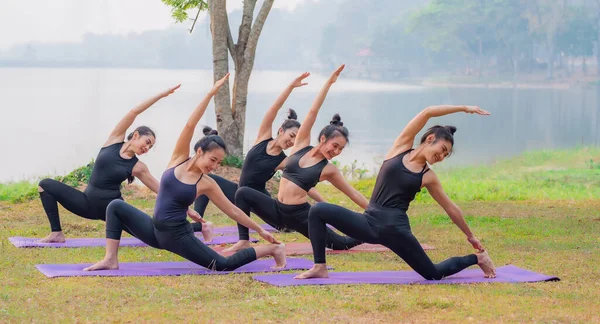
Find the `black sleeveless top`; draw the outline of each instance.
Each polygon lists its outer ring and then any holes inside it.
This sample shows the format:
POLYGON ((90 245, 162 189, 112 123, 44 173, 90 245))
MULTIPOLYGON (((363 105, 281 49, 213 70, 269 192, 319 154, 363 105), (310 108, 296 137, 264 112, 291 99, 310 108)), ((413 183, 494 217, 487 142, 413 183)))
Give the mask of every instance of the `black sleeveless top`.
POLYGON ((429 170, 426 164, 421 172, 417 173, 411 171, 406 168, 403 162, 403 157, 414 149, 411 149, 396 156, 384 161, 377 177, 374 189, 369 203, 384 207, 400 209, 404 212, 407 211, 410 203, 421 189, 423 175, 429 170))
POLYGON ((283 151, 279 154, 275 156, 269 155, 267 152, 267 147, 272 138, 269 138, 253 146, 246 155, 243 165, 240 177, 239 184, 240 187, 247 186, 260 191, 265 189, 267 181, 272 178, 276 171, 276 169, 287 156, 283 151))
POLYGON ((185 184, 175 177, 175 168, 189 160, 189 158, 176 166, 168 169, 162 174, 154 212, 154 220, 165 222, 180 222, 186 220, 187 216, 187 211, 190 205, 195 201, 197 193, 197 183, 202 179, 203 173, 198 179, 195 184, 185 184))
POLYGON ((323 169, 328 163, 327 159, 323 159, 314 165, 306 168, 300 168, 299 163, 300 159, 309 151, 314 147, 308 146, 300 150, 299 150, 290 156, 283 171, 282 177, 285 178, 294 183, 307 192, 318 183, 323 169))
POLYGON ((117 199, 121 197, 121 183, 131 176, 133 168, 138 161, 136 156, 130 159, 125 159, 120 156, 120 150, 125 142, 120 142, 102 148, 97 156, 85 193, 91 198, 106 199, 117 199))

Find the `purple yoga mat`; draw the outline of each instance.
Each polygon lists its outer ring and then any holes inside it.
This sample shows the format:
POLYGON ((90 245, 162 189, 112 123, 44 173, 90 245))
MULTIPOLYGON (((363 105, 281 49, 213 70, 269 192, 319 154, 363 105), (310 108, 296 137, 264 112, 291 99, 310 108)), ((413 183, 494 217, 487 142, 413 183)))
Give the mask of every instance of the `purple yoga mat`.
POLYGON ((549 281, 556 281, 561 280, 557 277, 544 275, 527 270, 511 265, 496 268, 497 277, 492 279, 484 278, 483 273, 480 269, 467 269, 448 277, 438 281, 424 279, 414 271, 392 271, 370 272, 329 272, 329 278, 297 279, 293 278, 298 274, 287 274, 261 275, 252 277, 256 280, 278 286, 322 285, 349 284, 456 284, 479 283, 495 283, 499 282, 506 283, 549 281))
MULTIPOLYGON (((102 238, 77 238, 67 239, 65 243, 38 243, 39 238, 11 237, 8 239, 13 245, 19 248, 40 247, 63 248, 94 247, 105 246, 106 239, 102 238)), ((212 241, 204 244, 210 245, 214 245, 234 243, 238 242, 238 236, 232 235, 230 236, 215 236, 212 241)), ((126 237, 121 239, 120 246, 135 247, 145 247, 147 245, 138 239, 131 237, 126 237)), ((198 233, 197 236, 202 242, 203 240, 202 235, 198 233)), ((250 238, 254 242, 258 242, 258 239, 250 238)))
MULTIPOLYGON (((226 227, 222 227, 214 228, 214 229, 213 233, 218 234, 238 234, 238 230, 237 226, 224 226, 226 227)), ((267 224, 263 224, 262 227, 269 232, 277 232, 277 229, 276 229, 271 226, 267 224)), ((251 229, 250 228, 250 233, 255 233, 255 231, 251 229)))
POLYGON ((287 264, 285 268, 281 270, 274 270, 270 268, 275 265, 274 259, 257 260, 241 267, 233 271, 214 271, 200 266, 191 262, 149 262, 119 263, 119 270, 83 271, 84 268, 93 264, 44 264, 36 265, 37 269, 49 278, 60 277, 87 276, 168 276, 191 275, 207 275, 237 273, 274 272, 288 270, 302 270, 309 269, 314 265, 311 261, 301 258, 287 258, 287 264))

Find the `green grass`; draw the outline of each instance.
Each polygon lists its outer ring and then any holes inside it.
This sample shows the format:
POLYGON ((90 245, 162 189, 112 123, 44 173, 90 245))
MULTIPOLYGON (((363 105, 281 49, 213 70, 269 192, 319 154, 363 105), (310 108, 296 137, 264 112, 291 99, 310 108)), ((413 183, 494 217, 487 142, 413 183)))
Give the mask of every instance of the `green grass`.
MULTIPOLYGON (((534 200, 586 200, 600 197, 600 149, 587 147, 567 150, 555 151, 545 150, 525 153, 521 156, 515 158, 499 161, 490 165, 455 168, 445 168, 441 166, 434 166, 434 170, 440 179, 445 190, 451 199, 458 201, 511 201, 534 200)), ((365 195, 369 198, 375 182, 374 177, 355 182, 355 187, 365 195)), ((432 202, 433 200, 425 188, 416 197, 416 201, 432 202)), ((337 195, 337 189, 324 185, 319 188, 327 194, 337 195)))
MULTIPOLYGON (((449 194, 457 194, 457 201, 474 233, 482 240, 497 266, 511 264, 534 271, 560 277, 562 281, 537 283, 409 286, 387 285, 347 285, 292 287, 279 288, 253 281, 251 274, 208 276, 98 278, 94 277, 47 279, 34 266, 43 263, 90 263, 102 259, 104 248, 68 249, 17 249, 7 241, 8 236, 45 236, 49 228, 40 203, 36 200, 19 203, 0 202, 0 322, 170 322, 175 321, 198 322, 411 322, 428 323, 501 322, 506 323, 599 322, 600 296, 600 202, 596 196, 586 198, 586 187, 594 192, 598 179, 597 171, 588 159, 598 161, 599 149, 578 149, 561 152, 537 152, 489 166, 468 169, 436 170, 449 194), (506 189, 493 191, 491 185, 502 181, 506 189), (464 185, 465 193, 455 193, 459 185, 464 185), (478 194, 480 200, 470 199, 478 194)), ((413 232, 421 242, 435 246, 428 254, 435 263, 448 257, 473 252, 464 237, 439 206, 424 194, 409 209, 413 232)), ((408 266, 391 252, 328 255, 328 263, 338 271, 409 270, 408 266)), ((80 219, 61 208, 61 217, 67 237, 104 237, 104 222, 80 219)), ((180 257, 165 251, 149 248, 121 248, 118 256, 122 262, 148 261, 182 261, 180 257)), ((357 209, 349 200, 327 185, 318 185, 328 201, 357 209)), ((152 212, 153 201, 130 193, 124 199, 147 212, 152 212)), ((220 225, 234 225, 211 204, 206 218, 220 225)), ((275 234, 283 242, 309 242, 306 238, 296 234, 275 234)), ((365 180, 356 184, 357 188, 370 194, 373 181, 365 180)))

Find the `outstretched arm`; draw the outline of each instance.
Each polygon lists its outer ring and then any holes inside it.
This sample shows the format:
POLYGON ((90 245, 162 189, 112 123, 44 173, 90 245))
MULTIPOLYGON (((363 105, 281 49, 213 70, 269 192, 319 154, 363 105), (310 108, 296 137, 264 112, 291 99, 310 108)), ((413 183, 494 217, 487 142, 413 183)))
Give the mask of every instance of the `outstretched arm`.
POLYGON ((327 165, 324 171, 323 177, 339 190, 343 192, 347 196, 354 202, 363 209, 366 209, 369 203, 367 199, 357 190, 350 185, 343 176, 341 172, 335 166, 331 165, 327 165))
POLYGON ((158 94, 148 99, 129 111, 119 122, 112 131, 103 146, 107 146, 115 143, 122 142, 125 138, 125 134, 128 128, 132 125, 135 120, 137 116, 146 110, 159 100, 171 94, 181 86, 177 85, 158 94))
POLYGON ((189 149, 194 130, 205 111, 212 97, 217 93, 220 88, 227 80, 229 76, 228 72, 224 77, 216 82, 212 88, 194 110, 189 118, 180 135, 177 141, 170 161, 168 167, 169 168, 180 163, 189 157, 189 149))
POLYGON ((442 116, 458 112, 473 113, 481 115, 488 115, 490 113, 476 106, 466 106, 440 105, 438 106, 431 106, 424 109, 411 120, 396 139, 391 150, 386 158, 390 158, 397 155, 402 152, 412 148, 415 136, 422 130, 430 118, 442 116))
POLYGON ((132 175, 136 177, 147 187, 155 193, 158 193, 159 189, 159 183, 150 172, 147 166, 142 161, 138 161, 134 167, 132 171, 132 175))
POLYGON ((485 250, 481 244, 471 231, 464 218, 461 209, 448 197, 443 188, 439 179, 433 170, 429 170, 424 176, 423 183, 432 197, 445 211, 452 220, 466 236, 468 241, 473 245, 473 247, 479 250, 485 250))
POLYGON ((332 84, 335 83, 338 77, 346 65, 341 65, 338 69, 334 71, 319 92, 312 105, 303 122, 302 123, 297 135, 295 141, 294 147, 292 149, 292 153, 293 153, 309 145, 310 145, 310 136, 311 130, 316 120, 319 111, 323 103, 332 84))
POLYGON ((308 192, 308 196, 310 197, 317 202, 326 202, 326 201, 318 191, 317 189, 313 187, 308 192))
POLYGON ((255 144, 267 139, 272 136, 272 126, 275 119, 279 110, 283 105, 293 90, 294 88, 303 86, 308 84, 301 82, 311 74, 306 72, 305 72, 290 83, 279 96, 273 104, 266 113, 263 119, 259 128, 258 135, 255 144))

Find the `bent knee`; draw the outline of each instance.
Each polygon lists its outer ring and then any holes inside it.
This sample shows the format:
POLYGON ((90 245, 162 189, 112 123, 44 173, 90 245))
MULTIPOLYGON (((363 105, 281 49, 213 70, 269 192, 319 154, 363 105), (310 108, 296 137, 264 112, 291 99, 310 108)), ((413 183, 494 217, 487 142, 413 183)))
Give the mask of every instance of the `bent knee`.
POLYGON ((112 214, 123 207, 124 206, 128 204, 124 201, 119 199, 114 199, 116 200, 113 200, 107 205, 106 210, 107 216, 109 213, 112 214))
POLYGON ((310 218, 321 217, 331 211, 329 209, 329 204, 324 202, 318 202, 313 205, 310 208, 308 216, 310 220, 310 218))
POLYGON ((248 197, 248 196, 252 189, 247 187, 241 187, 237 189, 235 193, 235 202, 246 202, 246 200, 248 197))
POLYGON ((236 198, 240 197, 243 198, 247 196, 247 195, 250 190, 250 188, 246 187, 241 187, 236 190, 235 198, 236 196, 236 198))
POLYGON ((49 185, 52 185, 50 184, 56 180, 51 179, 47 178, 42 180, 38 183, 38 192, 44 192, 49 185))

